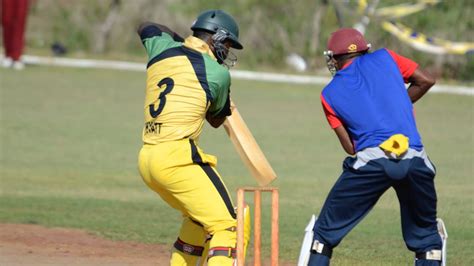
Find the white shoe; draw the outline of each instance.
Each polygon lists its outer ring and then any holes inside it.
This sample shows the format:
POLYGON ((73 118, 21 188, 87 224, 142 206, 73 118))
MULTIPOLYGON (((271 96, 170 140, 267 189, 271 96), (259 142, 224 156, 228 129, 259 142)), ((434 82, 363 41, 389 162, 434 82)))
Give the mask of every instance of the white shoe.
POLYGON ((25 67, 24 63, 21 61, 14 61, 13 64, 13 69, 18 70, 23 70, 25 67))
POLYGON ((2 67, 7 68, 8 68, 12 67, 13 63, 13 62, 12 58, 8 57, 5 57, 2 61, 2 67))

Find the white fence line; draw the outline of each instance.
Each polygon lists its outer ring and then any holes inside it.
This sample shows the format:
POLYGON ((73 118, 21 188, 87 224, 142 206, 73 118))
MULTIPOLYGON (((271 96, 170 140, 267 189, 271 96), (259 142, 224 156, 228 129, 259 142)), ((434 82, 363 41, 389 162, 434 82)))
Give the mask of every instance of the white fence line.
MULTIPOLYGON (((87 68, 115 69, 120 70, 145 71, 146 67, 145 63, 138 63, 122 61, 104 60, 80 59, 53 57, 44 57, 28 55, 24 55, 22 58, 26 64, 41 65, 87 68)), ((331 81, 329 77, 303 75, 293 75, 276 73, 260 72, 256 72, 241 70, 231 70, 231 76, 236 79, 263 81, 281 83, 306 84, 313 84, 324 85, 331 81)), ((441 85, 436 84, 429 92, 432 93, 442 93, 464 95, 474 96, 474 87, 463 86, 441 85)))
POLYGON ((21 59, 27 64, 37 65, 58 66, 72 67, 83 68, 89 68, 112 69, 124 70, 141 71, 146 71, 146 64, 142 63, 136 63, 123 61, 103 60, 82 59, 78 59, 57 57, 42 57, 38 56, 24 55, 21 59))

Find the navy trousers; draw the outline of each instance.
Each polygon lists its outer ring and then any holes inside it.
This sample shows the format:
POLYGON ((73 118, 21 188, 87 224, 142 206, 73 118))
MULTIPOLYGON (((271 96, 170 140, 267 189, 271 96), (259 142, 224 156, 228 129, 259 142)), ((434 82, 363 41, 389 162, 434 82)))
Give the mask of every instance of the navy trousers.
MULTIPOLYGON (((336 247, 345 236, 366 216, 386 190, 391 187, 395 189, 400 205, 402 228, 404 240, 408 249, 414 252, 424 252, 434 249, 441 249, 442 242, 437 230, 436 213, 437 199, 434 184, 435 170, 428 158, 416 157, 400 160, 386 157, 368 160, 361 165, 357 158, 347 157, 343 163, 343 172, 333 187, 328 196, 313 229, 315 239, 331 248, 336 247)), ((311 254, 309 265, 329 265, 329 258, 319 254, 311 254)), ((440 265, 437 261, 418 260, 416 265, 440 265)))

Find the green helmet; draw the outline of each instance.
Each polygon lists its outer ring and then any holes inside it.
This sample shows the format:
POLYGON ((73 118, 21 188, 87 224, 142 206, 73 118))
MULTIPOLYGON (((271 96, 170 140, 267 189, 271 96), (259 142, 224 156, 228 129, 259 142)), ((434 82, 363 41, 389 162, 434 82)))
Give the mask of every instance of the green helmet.
POLYGON ((230 15, 225 12, 221 10, 209 10, 201 13, 193 23, 190 30, 203 30, 207 31, 211 33, 215 33, 219 31, 223 31, 226 35, 226 39, 230 40, 234 49, 240 49, 244 48, 238 39, 239 35, 239 28, 235 20, 230 15))

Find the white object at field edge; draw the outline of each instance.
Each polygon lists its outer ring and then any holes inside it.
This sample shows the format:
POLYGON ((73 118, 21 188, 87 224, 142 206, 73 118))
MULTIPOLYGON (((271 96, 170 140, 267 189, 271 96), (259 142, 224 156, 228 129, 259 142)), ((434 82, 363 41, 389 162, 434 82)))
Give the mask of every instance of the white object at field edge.
MULTIPOLYGON (((134 71, 144 72, 146 68, 145 64, 132 62, 105 60, 81 59, 48 57, 44 57, 29 55, 22 56, 22 60, 25 64, 53 66, 58 66, 84 68, 116 69, 134 71)), ((331 81, 331 77, 325 76, 301 75, 294 75, 278 73, 262 72, 257 72, 241 70, 229 70, 233 79, 261 81, 280 83, 297 84, 312 84, 325 85, 331 81)), ((450 85, 441 85, 437 84, 427 92, 430 93, 441 93, 474 96, 474 87, 469 85, 462 86, 450 85)), ((0 60, 3 60, 3 55, 0 55, 0 60)))
POLYGON ((305 60, 299 55, 295 53, 290 53, 286 58, 286 63, 292 67, 296 70, 300 72, 307 70, 307 64, 305 60))

